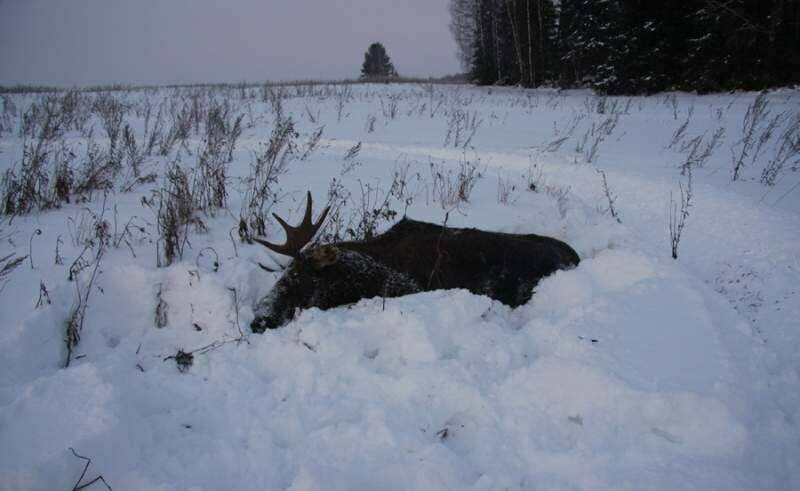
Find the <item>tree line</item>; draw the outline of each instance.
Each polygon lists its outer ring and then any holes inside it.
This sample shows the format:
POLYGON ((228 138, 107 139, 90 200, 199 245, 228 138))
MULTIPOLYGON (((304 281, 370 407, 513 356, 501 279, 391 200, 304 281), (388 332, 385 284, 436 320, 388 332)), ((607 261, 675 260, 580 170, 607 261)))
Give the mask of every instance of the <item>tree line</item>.
POLYGON ((800 83, 800 0, 450 0, 451 26, 462 64, 476 84, 521 85, 527 87, 554 85, 562 87, 590 87, 605 93, 649 93, 666 90, 696 90, 702 92, 739 89, 755 90, 800 83))

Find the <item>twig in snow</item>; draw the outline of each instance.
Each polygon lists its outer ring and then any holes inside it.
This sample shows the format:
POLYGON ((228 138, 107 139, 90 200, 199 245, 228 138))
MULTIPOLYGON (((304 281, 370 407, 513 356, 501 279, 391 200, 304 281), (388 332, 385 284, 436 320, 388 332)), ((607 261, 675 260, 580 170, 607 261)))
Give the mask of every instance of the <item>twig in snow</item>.
POLYGON ((42 234, 42 230, 37 228, 32 234, 29 241, 29 254, 28 256, 30 260, 30 265, 32 270, 35 269, 33 261, 32 248, 32 244, 34 236, 37 236, 42 234))
POLYGON ((205 251, 210 251, 214 253, 215 259, 213 263, 213 272, 218 272, 219 268, 219 256, 215 249, 209 246, 201 249, 196 258, 196 264, 199 269, 200 267, 200 259, 205 251))
POLYGON ((247 341, 246 337, 240 325, 239 318, 239 304, 238 293, 236 288, 229 288, 227 289, 233 293, 234 301, 235 321, 235 325, 237 329, 239 334, 239 338, 247 341))
POLYGON ((87 488, 91 486, 95 483, 99 481, 103 483, 109 491, 113 490, 105 480, 102 475, 99 475, 93 479, 86 483, 81 484, 91 463, 91 459, 78 454, 71 446, 69 449, 75 457, 85 461, 86 463, 81 474, 79 478, 72 488, 72 491, 78 491, 87 488))
POLYGON ((229 231, 229 236, 233 245, 235 256, 236 257, 238 257, 238 250, 235 239, 234 239, 233 235, 233 231, 238 229, 235 227, 229 231))
POLYGON ((608 185, 607 180, 606 174, 603 170, 599 169, 597 171, 602 177, 603 190, 608 202, 608 210, 612 216, 618 223, 622 223, 617 212, 615 208, 615 197, 612 193, 608 185))

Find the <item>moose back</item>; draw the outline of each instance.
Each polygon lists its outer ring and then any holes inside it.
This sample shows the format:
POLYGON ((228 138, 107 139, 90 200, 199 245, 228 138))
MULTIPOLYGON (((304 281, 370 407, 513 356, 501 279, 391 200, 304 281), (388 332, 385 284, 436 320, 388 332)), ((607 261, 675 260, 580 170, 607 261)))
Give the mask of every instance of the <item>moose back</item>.
POLYGON ((538 281, 558 270, 573 267, 579 263, 579 256, 568 244, 553 238, 531 234, 518 235, 463 228, 451 228, 404 218, 383 234, 367 240, 321 245, 300 251, 313 237, 324 221, 328 208, 315 223, 311 222, 311 197, 309 192, 304 220, 299 227, 292 227, 276 215, 277 219, 286 230, 286 244, 277 245, 261 240, 257 241, 274 251, 294 257, 293 261, 270 293, 257 304, 251 328, 255 332, 280 327, 292 319, 296 310, 313 307, 327 309, 356 302, 361 299, 379 296, 394 297, 428 290, 462 288, 476 294, 486 295, 512 307, 519 306, 529 300, 538 281))

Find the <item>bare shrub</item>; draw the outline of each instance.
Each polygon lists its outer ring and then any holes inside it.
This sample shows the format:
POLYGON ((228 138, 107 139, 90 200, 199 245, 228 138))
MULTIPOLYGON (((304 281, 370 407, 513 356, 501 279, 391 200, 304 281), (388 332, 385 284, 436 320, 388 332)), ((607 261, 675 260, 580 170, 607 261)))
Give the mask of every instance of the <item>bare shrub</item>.
POLYGON ((284 120, 284 113, 283 102, 288 96, 286 89, 282 86, 276 87, 272 87, 265 84, 262 88, 262 101, 269 103, 273 114, 276 121, 280 121, 284 120))
POLYGON ((0 291, 1 293, 7 284, 8 284, 11 273, 24 262, 27 256, 17 256, 13 253, 0 256, 0 291))
POLYGON ((153 150, 159 141, 163 141, 164 113, 164 103, 162 102, 159 106, 155 119, 151 125, 151 114, 150 109, 148 109, 145 117, 144 134, 143 138, 144 142, 144 154, 148 156, 152 155, 153 150))
POLYGON ((750 165, 755 162, 764 146, 770 139, 786 114, 781 112, 770 118, 769 102, 766 91, 762 91, 748 107, 742 122, 742 137, 731 150, 733 155, 733 165, 732 180, 735 181, 739 179, 748 159, 750 165))
POLYGON ((569 138, 569 136, 563 136, 565 137, 558 138, 548 143, 543 149, 547 152, 557 152, 561 147, 569 138))
POLYGON ((689 117, 674 131, 669 144, 666 148, 670 149, 674 147, 679 144, 683 137, 690 123, 690 119, 689 117))
POLYGON ((291 118, 283 120, 278 120, 266 145, 262 145, 260 151, 254 155, 254 159, 250 167, 250 173, 245 182, 247 189, 243 201, 243 207, 240 214, 239 236, 242 240, 250 243, 255 235, 266 235, 266 215, 271 208, 278 200, 278 194, 275 188, 280 177, 288 171, 288 167, 298 151, 295 140, 298 136, 291 118))
POLYGON ((115 178, 119 168, 118 163, 109 158, 107 152, 93 140, 88 140, 86 154, 83 163, 78 169, 75 178, 74 192, 78 194, 91 193, 96 190, 108 190, 113 188, 115 178))
POLYGON ((302 154, 300 158, 301 162, 307 160, 316 149, 320 141, 321 141, 324 129, 324 126, 321 126, 310 135, 302 154))
POLYGON ((594 123, 589 127, 581 140, 576 145, 576 153, 582 153, 586 162, 591 164, 596 158, 600 145, 605 139, 613 133, 617 126, 619 121, 619 114, 612 114, 604 120, 598 126, 594 123))
POLYGON ((343 116, 345 104, 350 101, 353 97, 352 92, 352 87, 345 85, 345 86, 341 86, 335 90, 335 94, 334 95, 336 103, 337 118, 337 122, 341 122, 343 116))
POLYGON ((434 202, 438 202, 446 210, 456 207, 462 202, 468 202, 473 189, 482 175, 480 167, 480 160, 472 161, 467 159, 465 155, 460 162, 457 172, 444 164, 430 163, 430 168, 432 183, 431 196, 434 202))
POLYGON ((191 107, 186 104, 179 108, 173 100, 169 107, 169 116, 171 120, 171 124, 166 133, 162 133, 161 138, 158 144, 158 153, 162 156, 167 156, 175 145, 180 142, 184 147, 193 127, 192 111, 191 107))
POLYGON ((509 205, 513 202, 512 198, 513 194, 516 190, 516 185, 513 180, 507 177, 499 176, 498 177, 497 196, 497 200, 499 204, 509 205))
POLYGON ((232 117, 230 106, 226 103, 220 105, 212 101, 206 114, 206 135, 202 149, 198 154, 198 164, 195 170, 193 186, 193 195, 196 200, 198 209, 212 213, 216 209, 225 207, 227 202, 227 170, 228 164, 232 159, 236 142, 242 131, 241 123, 243 116, 232 117))
POLYGON ((689 210, 691 206, 692 190, 692 169, 690 165, 687 171, 687 183, 685 189, 682 183, 679 183, 680 195, 679 201, 674 201, 672 193, 670 193, 669 218, 669 233, 672 258, 677 260, 678 256, 678 250, 686 220, 689 215, 689 210))
POLYGON ((226 207, 227 201, 227 162, 221 154, 215 153, 211 147, 207 146, 198 157, 198 164, 194 171, 194 177, 192 185, 192 193, 197 202, 198 209, 212 213, 217 209, 226 207))
POLYGON ((92 214, 93 218, 92 228, 94 235, 70 268, 69 280, 75 283, 75 298, 67 321, 64 340, 66 349, 66 358, 64 366, 68 367, 71 363, 73 352, 79 342, 83 328, 90 297, 92 291, 100 269, 101 262, 111 238, 110 231, 110 225, 104 217, 106 207, 104 199, 102 210, 98 215, 92 214), (88 253, 94 251, 91 260, 88 253), (81 273, 88 271, 88 276, 81 273))
POLYGON ((348 229, 352 229, 351 224, 346 215, 346 211, 351 195, 339 179, 333 178, 329 184, 327 195, 327 207, 329 207, 329 212, 325 223, 318 236, 321 243, 330 243, 344 240, 348 229))
POLYGON ((350 148, 348 150, 345 154, 344 156, 344 160, 352 160, 356 158, 359 154, 362 147, 362 142, 358 142, 358 143, 354 145, 350 148))
POLYGON ((785 129, 778 138, 777 149, 765 166, 762 172, 760 180, 764 184, 770 186, 774 186, 779 176, 787 166, 791 166, 792 170, 796 170, 800 164, 800 112, 796 112, 785 129))
POLYGON ((34 102, 29 106, 28 110, 23 113, 20 128, 20 136, 46 142, 51 142, 62 136, 66 128, 64 124, 64 116, 59 99, 54 96, 45 96, 34 102))
POLYGON ((67 129, 71 128, 84 134, 86 125, 91 117, 91 105, 87 97, 76 90, 69 90, 64 93, 59 102, 61 118, 64 128, 67 129))
POLYGON ((321 113, 322 112, 318 109, 316 114, 312 111, 308 105, 306 103, 305 108, 305 113, 309 120, 312 124, 317 124, 318 121, 321 113))
POLYGON ((607 201, 608 205, 607 209, 605 211, 611 214, 611 215, 617 222, 621 224, 622 222, 616 209, 616 197, 610 188, 605 171, 599 169, 596 171, 600 174, 602 181, 602 185, 603 191, 607 201))
POLYGON ((1 185, 2 189, 2 213, 9 215, 27 213, 42 201, 43 190, 47 188, 48 180, 47 172, 43 170, 41 164, 35 158, 31 160, 26 158, 30 154, 24 149, 22 167, 19 175, 12 169, 6 169, 1 185))
POLYGON ((609 136, 613 133, 617 126, 619 122, 619 114, 613 114, 607 118, 597 127, 597 131, 605 135, 605 136, 609 136))
POLYGON ((195 197, 192 192, 190 176, 177 163, 173 163, 165 176, 162 188, 154 192, 153 200, 145 203, 155 211, 159 236, 157 242, 157 267, 163 267, 171 265, 176 259, 182 259, 188 240, 189 227, 193 225, 197 231, 205 231, 205 223, 195 215, 198 208, 195 197))
POLYGON ((55 176, 51 175, 49 158, 52 151, 50 141, 38 140, 31 144, 26 143, 23 147, 23 153, 18 172, 13 168, 7 169, 0 184, 2 191, 2 213, 7 214, 25 214, 36 208, 45 209, 58 205, 58 198, 69 194, 68 182, 66 192, 61 186, 67 182, 64 178, 70 173, 57 166, 55 176), (55 178, 55 187, 53 177, 55 178))
POLYGON ((94 110, 100 119, 109 141, 109 147, 107 155, 111 165, 117 167, 121 166, 122 154, 121 144, 119 145, 123 127, 122 126, 124 120, 125 108, 122 103, 113 96, 107 93, 101 93, 96 99, 94 103, 94 110))
POLYGON ((70 202, 70 197, 74 184, 74 178, 72 166, 72 162, 76 155, 62 142, 61 146, 56 152, 54 160, 53 179, 52 178, 53 185, 51 195, 52 202, 57 203, 70 202))
POLYGON ((446 147, 451 145, 455 148, 467 148, 474 136, 484 120, 478 118, 478 111, 471 112, 460 109, 455 109, 450 112, 448 120, 448 126, 444 141, 444 146, 446 147))
POLYGON ((0 184, 0 210, 4 214, 25 214, 36 208, 44 209, 56 206, 69 195, 68 165, 73 156, 61 139, 65 129, 65 119, 69 121, 75 109, 69 109, 68 118, 62 110, 62 101, 52 95, 32 104, 23 115, 21 127, 21 135, 24 139, 22 156, 18 166, 7 169, 0 184), (61 140, 59 149, 54 148, 56 143, 61 140), (56 153, 56 163, 50 162, 56 153))
POLYGON ((375 236, 380 225, 385 222, 392 222, 398 213, 391 207, 393 184, 387 192, 378 185, 365 184, 359 180, 360 199, 356 212, 356 216, 353 226, 348 228, 346 232, 352 240, 365 240, 370 239, 375 236))
MULTIPOLYGON (((725 128, 720 126, 714 133, 711 138, 707 143, 702 154, 700 160, 704 163, 711 157, 717 148, 721 143, 722 139, 725 134, 725 128)), ((701 166, 704 164, 700 164, 701 166)))
POLYGON ((143 149, 137 145, 135 135, 130 126, 126 124, 123 131, 122 144, 122 150, 127 166, 131 171, 134 179, 138 179, 141 175, 141 165, 144 160, 145 155, 143 149))
POLYGON ((379 96, 379 101, 381 109, 383 115, 386 120, 394 120, 397 115, 398 109, 398 102, 400 95, 392 94, 387 96, 387 100, 385 104, 383 96, 379 96))
POLYGON ((592 163, 596 158, 600 145, 604 139, 604 135, 602 133, 598 133, 594 138, 591 146, 583 153, 587 163, 592 163))
POLYGON ((354 145, 348 149, 343 158, 342 167, 340 173, 343 176, 351 172, 361 164, 357 159, 358 156, 362 147, 362 142, 359 142, 354 145))
POLYGON ((206 125, 206 143, 208 152, 221 155, 228 162, 232 161, 236 143, 242 132, 242 123, 243 115, 233 116, 230 105, 227 102, 220 104, 213 102, 211 103, 207 112, 206 125))

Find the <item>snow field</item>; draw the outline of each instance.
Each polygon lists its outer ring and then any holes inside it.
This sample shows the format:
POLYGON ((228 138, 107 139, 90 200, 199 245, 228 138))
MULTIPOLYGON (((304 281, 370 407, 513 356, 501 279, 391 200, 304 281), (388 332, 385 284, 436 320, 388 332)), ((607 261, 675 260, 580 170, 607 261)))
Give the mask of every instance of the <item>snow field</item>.
MULTIPOLYGON (((515 310, 461 290, 428 292, 395 299, 371 299, 325 312, 310 308, 281 330, 248 336, 253 307, 278 279, 255 265, 271 261, 263 248, 231 241, 241 201, 235 179, 246 175, 252 150, 270 134, 269 105, 257 105, 258 121, 243 136, 231 164, 230 210, 205 219, 208 232, 190 234, 191 249, 178 264, 156 269, 153 218, 139 203, 148 188, 108 195, 105 213, 100 198, 14 219, 12 242, 20 255, 31 249, 34 265, 22 264, 0 296, 0 482, 9 489, 49 489, 73 485, 84 465, 68 449, 93 458, 87 476, 102 474, 115 489, 634 489, 792 489, 800 484, 798 371, 797 290, 800 279, 798 192, 773 203, 792 183, 790 173, 775 191, 749 181, 730 185, 727 166, 737 124, 753 95, 707 96, 678 95, 682 111, 697 107, 690 127, 697 132, 716 123, 729 129, 725 143, 695 176, 695 199, 677 262, 670 259, 666 215, 670 192, 677 191, 679 153, 664 149, 682 119, 656 98, 635 98, 590 166, 574 148, 597 115, 585 115, 568 141, 556 153, 542 150, 584 107, 588 94, 450 87, 434 88, 356 86, 340 121, 332 98, 294 97, 285 102, 302 135, 325 123, 325 138, 310 160, 294 162, 279 184, 286 194, 276 211, 293 223, 302 212, 304 191, 311 188, 318 211, 334 176, 354 194, 349 209, 357 209, 360 183, 387 187, 396 166, 409 164, 410 217, 442 223, 446 214, 431 188, 431 163, 455 169, 463 159, 480 160, 482 174, 469 201, 449 210, 448 225, 555 236, 575 247, 582 264, 541 281, 530 303, 515 310), (133 235, 132 248, 109 248, 90 302, 76 360, 64 370, 63 327, 74 300, 74 283, 66 280, 66 269, 82 250, 79 223, 92 213, 112 219, 115 205, 119 226, 135 215, 146 231, 133 235), (441 144, 454 108, 472 111, 483 121, 466 150, 441 144), (623 223, 609 216, 596 168, 605 169, 623 223), (342 174, 342 155, 359 141, 363 144, 354 171, 342 174), (526 191, 524 175, 533 166, 542 170, 537 192, 526 191), (194 351, 193 364, 182 373, 173 358, 179 350, 194 351), (34 309, 40 281, 47 285, 52 304, 34 309), (498 201, 499 178, 515 184, 508 203, 498 201), (154 327, 159 298, 168 306, 166 327, 154 327), (61 235, 64 265, 53 264, 54 244, 61 235), (395 98, 399 107, 396 119, 380 111, 395 98), (305 107, 318 108, 317 123, 304 120, 305 107), (377 118, 373 133, 364 124, 369 115, 377 118)), ((19 141, 0 139, 0 161, 11 166, 19 150, 19 141)), ((795 92, 772 94, 777 107, 796 108, 795 92)), ((162 171, 165 158, 150 158, 147 165, 162 171)))

